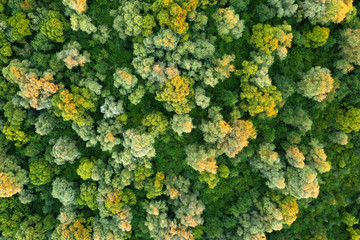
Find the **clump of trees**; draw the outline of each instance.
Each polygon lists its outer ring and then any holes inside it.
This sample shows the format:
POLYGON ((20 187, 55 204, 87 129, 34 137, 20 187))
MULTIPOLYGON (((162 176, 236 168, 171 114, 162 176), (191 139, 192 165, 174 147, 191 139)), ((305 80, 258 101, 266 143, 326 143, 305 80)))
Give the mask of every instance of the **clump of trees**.
POLYGON ((125 239, 161 240, 232 239, 246 240, 265 239, 359 239, 360 139, 360 31, 359 4, 351 0, 125 0, 118 1, 54 0, 0 0, 0 239, 106 240, 125 239))

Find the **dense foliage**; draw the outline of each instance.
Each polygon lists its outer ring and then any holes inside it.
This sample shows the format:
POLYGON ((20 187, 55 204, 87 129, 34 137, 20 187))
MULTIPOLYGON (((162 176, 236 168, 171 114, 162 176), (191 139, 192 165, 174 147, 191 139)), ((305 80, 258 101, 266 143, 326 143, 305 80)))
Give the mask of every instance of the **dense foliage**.
POLYGON ((50 0, 0 0, 0 239, 19 240, 84 240, 153 239, 158 240, 227 239, 232 240, 288 239, 360 240, 360 2, 353 0, 50 0))

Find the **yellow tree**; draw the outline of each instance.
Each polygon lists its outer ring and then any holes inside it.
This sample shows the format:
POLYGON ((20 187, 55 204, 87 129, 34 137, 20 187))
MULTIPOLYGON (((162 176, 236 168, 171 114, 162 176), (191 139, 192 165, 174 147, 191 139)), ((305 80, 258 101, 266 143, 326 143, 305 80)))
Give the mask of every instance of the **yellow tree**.
POLYGON ((200 145, 193 144, 186 147, 186 151, 187 157, 185 160, 193 169, 200 172, 200 173, 204 172, 208 172, 214 174, 218 173, 217 172, 217 168, 218 168, 215 157, 216 155, 216 150, 214 149, 210 149, 200 145))
POLYGON ((74 10, 78 13, 79 13, 79 14, 84 12, 87 8, 86 4, 86 0, 63 0, 63 3, 64 5, 69 7, 74 10))
POLYGON ((127 189, 122 190, 118 189, 107 189, 105 190, 107 191, 102 194, 103 196, 102 201, 103 199, 105 213, 110 216, 121 213, 123 209, 126 205, 133 205, 136 203, 136 199, 135 195, 131 190, 127 189))
POLYGON ((45 72, 43 77, 38 78, 36 74, 34 73, 30 73, 26 75, 26 81, 21 84, 20 87, 22 90, 22 94, 23 94, 25 99, 26 99, 30 102, 30 106, 36 109, 42 109, 44 104, 46 104, 46 100, 51 96, 56 93, 59 87, 55 84, 50 81, 54 80, 53 76, 50 72, 45 72))
POLYGON ((305 166, 304 159, 305 161, 305 157, 303 154, 299 149, 297 146, 290 146, 286 152, 286 157, 289 163, 293 166, 298 168, 302 168, 305 166))
POLYGON ((63 61, 68 69, 72 69, 75 67, 79 66, 83 67, 86 63, 90 62, 90 53, 86 51, 81 52, 80 54, 81 46, 78 42, 74 41, 65 45, 62 51, 58 52, 56 55, 58 59, 63 61))
POLYGON ((278 111, 279 110, 275 108, 282 102, 282 95, 275 85, 271 85, 268 87, 260 88, 256 86, 246 82, 241 84, 242 91, 240 94, 241 104, 240 102, 240 107, 243 111, 247 111, 251 116, 255 116, 256 114, 260 114, 260 117, 273 117, 277 115, 278 111))
POLYGON ((297 218, 297 215, 299 211, 298 205, 295 199, 289 200, 291 199, 286 199, 280 204, 280 208, 283 216, 283 221, 282 219, 283 224, 286 224, 290 226, 297 218))
POLYGON ((80 88, 72 84, 71 89, 71 93, 69 90, 65 89, 60 90, 52 99, 52 104, 54 107, 54 112, 56 116, 62 116, 65 121, 71 120, 80 126, 90 125, 93 121, 91 117, 86 111, 96 112, 96 107, 94 101, 96 98, 94 93, 89 91, 87 88, 80 88))
POLYGON ((337 23, 341 22, 345 19, 348 12, 353 9, 353 0, 333 0, 329 1, 326 1, 326 6, 325 15, 318 21, 323 24, 330 22, 337 23))
POLYGON ((156 17, 159 22, 160 26, 166 25, 170 28, 175 32, 179 34, 185 34, 189 27, 186 21, 187 16, 190 11, 196 10, 198 4, 198 0, 156 0, 152 5, 152 10, 156 13, 156 17))
POLYGON ((221 58, 214 58, 213 62, 215 66, 214 65, 214 70, 221 80, 222 79, 226 79, 230 77, 232 72, 236 71, 235 70, 235 66, 231 63, 235 60, 235 55, 225 55, 221 58))
POLYGON ((336 68, 340 69, 344 72, 342 73, 347 73, 354 70, 355 69, 355 65, 359 66, 360 64, 360 29, 351 29, 349 28, 342 32, 341 37, 341 44, 340 42, 341 53, 342 59, 335 63, 336 68))
POLYGON ((164 101, 168 103, 174 109, 177 114, 187 113, 190 112, 194 105, 189 101, 194 95, 194 91, 192 87, 194 83, 193 79, 185 76, 178 76, 174 78, 167 81, 162 88, 162 92, 158 93, 155 99, 159 101, 164 101))
POLYGON ((272 25, 266 24, 262 24, 260 23, 253 26, 252 31, 253 33, 250 39, 250 43, 254 45, 261 50, 269 54, 276 50, 279 45, 279 40, 275 38, 275 33, 274 28, 270 26, 272 25))
POLYGON ((36 5, 36 4, 35 0, 24 0, 21 4, 20 2, 20 6, 24 11, 28 12, 26 11, 30 11, 33 10, 36 5))
POLYGON ((18 193, 22 190, 23 185, 28 182, 27 172, 19 166, 19 159, 14 156, 7 155, 3 149, 0 153, 0 160, 1 158, 0 165, 0 198, 5 198, 10 197, 18 193))
POLYGON ((14 178, 9 174, 8 173, 0 172, 0 198, 10 197, 20 192, 21 188, 21 185, 15 182, 14 178))
POLYGON ((237 154, 245 147, 249 144, 248 138, 254 139, 258 136, 257 135, 255 127, 254 127, 252 122, 248 120, 235 120, 232 124, 231 126, 232 128, 230 132, 222 140, 218 142, 217 147, 219 149, 220 153, 224 153, 229 157, 233 158, 237 154))
POLYGON ((302 81, 298 82, 299 92, 307 98, 310 98, 316 101, 321 102, 325 99, 330 92, 334 91, 334 80, 331 75, 330 70, 326 68, 321 68, 320 66, 316 66, 311 69, 303 76, 302 81))
POLYGON ((10 82, 14 83, 18 85, 20 89, 19 95, 29 102, 30 106, 38 110, 50 107, 51 105, 50 97, 58 91, 59 86, 53 83, 54 77, 51 72, 47 72, 41 73, 35 69, 30 69, 31 62, 25 60, 20 62, 20 61, 16 59, 11 61, 7 67, 3 68, 3 74, 6 79, 10 82))
POLYGON ((54 231, 52 235, 52 239, 57 240, 91 240, 91 232, 92 230, 90 226, 86 226, 86 222, 84 220, 74 219, 76 220, 66 222, 62 224, 59 225, 54 231))
POLYGON ((191 231, 188 231, 185 226, 178 224, 175 223, 177 222, 171 221, 169 228, 165 229, 167 230, 162 231, 162 235, 164 240, 180 239, 185 240, 194 240, 194 238, 191 231))
POLYGON ((274 27, 268 24, 262 24, 260 23, 253 26, 252 31, 253 33, 250 39, 250 44, 253 44, 257 48, 263 51, 268 54, 270 54, 276 50, 278 50, 278 54, 282 59, 287 53, 287 49, 291 47, 292 40, 293 36, 291 32, 292 28, 291 29, 291 25, 285 24, 274 27))

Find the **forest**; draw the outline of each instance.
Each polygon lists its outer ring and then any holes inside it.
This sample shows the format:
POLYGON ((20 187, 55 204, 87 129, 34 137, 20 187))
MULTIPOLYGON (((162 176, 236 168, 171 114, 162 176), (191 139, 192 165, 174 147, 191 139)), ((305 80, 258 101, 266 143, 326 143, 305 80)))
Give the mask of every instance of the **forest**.
POLYGON ((0 240, 266 240, 360 240, 360 1, 352 0, 0 0, 0 240))

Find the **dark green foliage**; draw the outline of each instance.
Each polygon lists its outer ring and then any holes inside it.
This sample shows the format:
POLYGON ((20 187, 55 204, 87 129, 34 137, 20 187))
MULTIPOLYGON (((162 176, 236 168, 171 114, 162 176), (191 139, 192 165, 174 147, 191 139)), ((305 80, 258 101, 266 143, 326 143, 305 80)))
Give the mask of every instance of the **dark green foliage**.
POLYGON ((19 200, 17 197, 13 197, 9 198, 0 198, 0 229, 2 233, 3 236, 11 237, 13 240, 16 233, 20 227, 20 225, 25 218, 30 215, 30 210, 28 205, 23 205, 19 200))
POLYGON ((22 108, 13 104, 11 101, 8 101, 5 105, 3 109, 4 111, 4 115, 7 119, 10 124, 13 125, 21 125, 21 124, 24 120, 26 115, 26 111, 22 108))
POLYGON ((16 85, 7 81, 5 81, 5 79, 0 76, 0 99, 4 99, 8 100, 13 96, 16 94, 17 90, 18 90, 16 85))
POLYGON ((45 184, 50 183, 54 174, 54 168, 49 162, 42 158, 40 159, 35 161, 29 164, 29 177, 33 185, 41 185, 45 184))
POLYGON ((168 239, 237 239, 316 240, 354 240, 360 237, 360 209, 360 68, 358 36, 360 32, 360 3, 349 0, 315 1, 277 0, 62 0, 0 0, 0 197, 0 239, 18 240, 67 239, 76 240, 105 239, 163 240, 168 239), (321 78, 304 81, 306 73, 319 66, 331 75, 321 78), (43 103, 37 109, 28 105, 31 98, 43 103), (199 151, 184 150, 193 145, 199 151), (92 33, 84 31, 91 23, 92 33))

